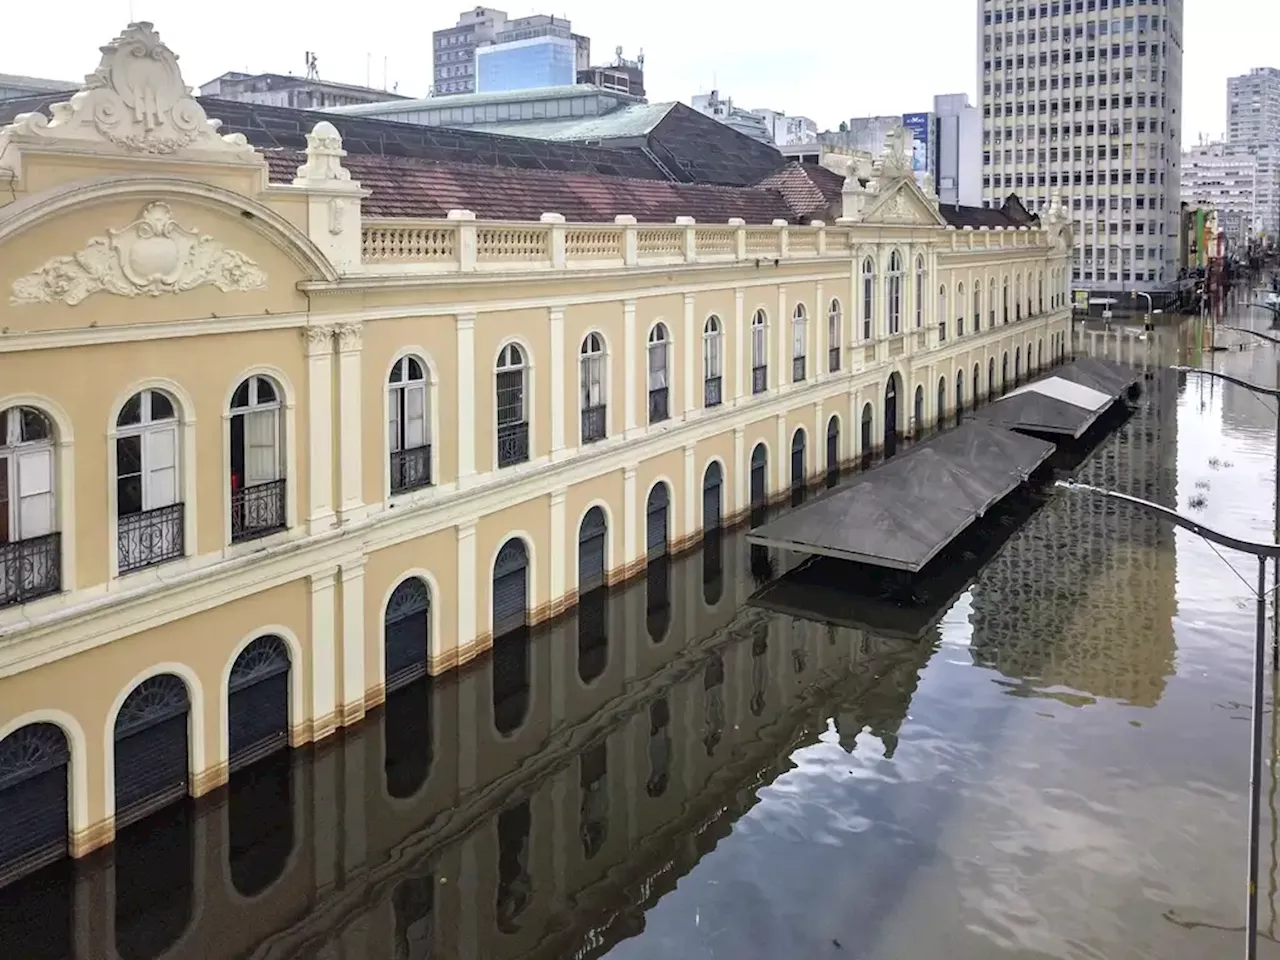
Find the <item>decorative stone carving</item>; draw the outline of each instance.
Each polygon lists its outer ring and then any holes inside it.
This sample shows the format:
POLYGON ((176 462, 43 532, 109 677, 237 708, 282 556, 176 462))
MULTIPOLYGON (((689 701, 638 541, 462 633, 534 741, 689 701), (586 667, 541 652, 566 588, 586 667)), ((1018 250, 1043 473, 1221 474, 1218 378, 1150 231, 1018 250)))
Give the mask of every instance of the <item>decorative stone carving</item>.
POLYGON ((299 331, 304 343, 307 355, 327 354, 332 352, 334 329, 332 325, 310 325, 302 327, 299 331))
POLYGON ((360 350, 362 342, 362 325, 358 323, 345 323, 337 325, 335 329, 337 336, 340 351, 347 352, 360 350))
POLYGON ((347 181, 351 179, 350 172, 342 166, 342 158, 348 154, 343 148, 341 136, 336 128, 329 121, 320 121, 307 136, 306 163, 297 168, 294 184, 306 184, 318 181, 347 181))
POLYGON ((111 145, 125 152, 165 156, 183 153, 220 154, 229 159, 260 160, 242 134, 218 135, 220 121, 210 120, 183 81, 176 55, 162 43, 151 22, 130 23, 120 36, 102 48, 102 59, 97 69, 86 77, 85 86, 68 101, 51 106, 52 120, 39 113, 22 114, 0 132, 0 146, 9 142, 34 144, 69 141, 88 144, 111 145))
POLYGON ((346 206, 343 200, 338 198, 332 198, 328 205, 329 220, 328 229, 330 234, 334 236, 339 236, 343 231, 344 226, 343 222, 346 206))
POLYGON ((891 130, 886 139, 886 148, 880 163, 880 178, 887 180, 899 179, 913 176, 912 165, 912 138, 910 132, 904 127, 900 125, 891 130))
POLYGON ((144 208, 138 220, 121 229, 107 230, 107 236, 91 238, 80 252, 51 259, 36 271, 13 282, 11 304, 63 302, 74 307, 95 293, 105 292, 127 297, 182 293, 208 284, 224 292, 239 292, 265 288, 267 275, 252 259, 193 229, 184 228, 175 221, 168 203, 152 202, 144 208))

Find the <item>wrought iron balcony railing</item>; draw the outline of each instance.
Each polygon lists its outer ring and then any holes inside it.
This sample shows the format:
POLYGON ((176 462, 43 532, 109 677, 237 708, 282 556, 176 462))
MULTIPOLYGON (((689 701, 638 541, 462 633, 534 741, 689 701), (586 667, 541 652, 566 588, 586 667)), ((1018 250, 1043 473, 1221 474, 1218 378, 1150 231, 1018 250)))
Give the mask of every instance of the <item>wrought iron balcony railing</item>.
POLYGON ((286 481, 282 479, 246 487, 232 491, 231 504, 231 541, 235 543, 259 538, 285 529, 287 525, 285 499, 286 481))
POLYGON ((19 604, 61 591, 60 574, 61 570, 60 533, 54 533, 14 542, 0 544, 0 606, 19 604))
POLYGON ((752 375, 752 390, 753 394, 758 394, 766 392, 768 387, 768 370, 767 365, 753 366, 752 375))
POLYGON ((806 358, 802 356, 793 357, 793 367, 792 372, 793 382, 800 382, 804 380, 806 376, 806 358))
POLYGON ((153 509, 119 516, 117 523, 117 566, 120 574, 140 569, 183 557, 185 553, 184 530, 185 507, 182 502, 153 509))
POLYGON ((581 419, 582 443, 598 442, 606 437, 607 411, 605 404, 582 408, 581 419))
POLYGON ((669 390, 665 387, 649 389, 649 423, 652 424, 668 420, 670 416, 669 407, 669 390))
POLYGON ((501 424, 498 428, 498 467, 504 467, 529 461, 529 426, 527 422, 522 421, 515 423, 501 424))
POLYGON ((431 466, 431 445, 427 444, 410 450, 394 451, 390 453, 390 487, 392 493, 402 493, 432 485, 431 466))
POLYGON ((840 371, 841 367, 841 350, 839 346, 829 348, 828 353, 829 372, 834 373, 840 371))
POLYGON ((723 402, 722 389, 722 376, 710 376, 705 378, 704 383, 704 406, 708 408, 718 406, 723 402))

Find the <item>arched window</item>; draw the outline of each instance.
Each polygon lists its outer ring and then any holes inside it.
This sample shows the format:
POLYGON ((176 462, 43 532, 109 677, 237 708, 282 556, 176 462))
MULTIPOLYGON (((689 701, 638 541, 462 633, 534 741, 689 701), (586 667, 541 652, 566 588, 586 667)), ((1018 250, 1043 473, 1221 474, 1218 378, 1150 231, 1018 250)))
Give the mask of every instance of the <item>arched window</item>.
POLYGON ((989 277, 987 284, 988 327, 993 329, 996 325, 996 287, 994 278, 989 277))
POLYGON ((430 427, 428 390, 425 364, 418 357, 408 356, 396 360, 388 379, 388 425, 391 493, 402 493, 432 484, 430 427))
POLYGON ((607 419, 605 368, 605 348, 603 339, 599 333, 591 332, 584 338, 580 351, 581 431, 581 439, 584 444, 604 439, 607 433, 607 419))
POLYGON ((918 330, 924 327, 924 310, 926 283, 925 261, 923 256, 918 256, 916 262, 915 287, 915 325, 918 330))
POLYGON ((838 372, 841 368, 842 340, 842 308, 839 299, 832 299, 829 305, 828 312, 828 369, 830 373, 838 372))
POLYGON ((873 336, 875 269, 874 260, 870 257, 866 257, 863 262, 862 269, 862 293, 863 339, 870 340, 873 336))
POLYGON ((147 389, 133 395, 124 405, 117 418, 116 433, 117 570, 123 573, 184 556, 184 507, 180 501, 179 454, 179 427, 175 401, 160 390, 147 389))
POLYGON ((946 320, 947 312, 947 291, 945 285, 940 285, 938 292, 938 310, 937 308, 939 339, 940 342, 945 342, 947 338, 947 324, 946 320))
POLYGON ((1009 278, 1006 276, 1002 278, 1002 298, 1003 300, 1002 323, 1007 325, 1009 321, 1009 278))
POLYGON ((767 315, 763 309, 758 309, 753 316, 751 328, 752 395, 764 393, 768 387, 767 346, 767 315))
POLYGON ((235 543, 267 535, 285 529, 287 523, 283 447, 282 391, 274 381, 265 376, 255 374, 236 387, 231 403, 230 442, 231 492, 231 541, 235 543))
POLYGON ((709 408, 721 405, 723 401, 723 333, 719 316, 710 315, 704 324, 703 345, 704 373, 704 406, 709 408))
POLYGON ((650 332, 648 340, 648 370, 649 424, 655 424, 670 418, 668 377, 669 373, 669 337, 666 325, 660 322, 655 325, 650 332))
POLYGON ((937 405, 935 413, 935 420, 937 427, 942 428, 945 424, 945 417, 947 405, 947 397, 945 376, 939 378, 937 393, 937 405))
POLYGON ((1022 300, 1023 278, 1020 273, 1015 276, 1015 320, 1019 321, 1023 318, 1022 305, 1022 300))
POLYGON ((71 751, 67 736, 58 725, 37 721, 18 728, 0 740, 0 818, 10 828, 0 835, 0 862, 6 870, 6 880, 17 879, 12 873, 25 874, 67 855, 69 846, 69 771, 71 751))
POLYGON ((917 386, 915 392, 913 410, 915 436, 918 441, 923 438, 927 429, 924 408, 924 392, 922 386, 917 386))
POLYGON ((526 359, 520 345, 510 342, 500 352, 496 366, 495 404, 497 435, 497 463, 500 468, 528 461, 530 456, 528 405, 528 372, 526 359))
POLYGON ((964 407, 964 374, 963 370, 958 370, 955 375, 955 412, 957 425, 960 423, 964 407))
POLYGON ((1033 315, 1033 297, 1032 276, 1029 270, 1025 277, 1026 283, 1025 287, 1026 301, 1026 311, 1025 316, 1029 317, 1033 315))
POLYGON ((1037 304, 1038 306, 1037 313, 1044 313, 1044 275, 1042 270, 1037 275, 1037 304))
POLYGON ((966 303, 964 283, 960 282, 957 286, 955 302, 955 308, 957 320, 955 334, 958 337, 963 336, 965 319, 964 310, 966 303))
POLYGON ((891 336, 901 333, 903 282, 903 264, 901 254, 895 250, 890 254, 889 269, 887 281, 888 313, 888 331, 891 336))
POLYGON ((981 330, 982 305, 981 304, 981 281, 975 281, 973 291, 973 309, 972 313, 973 319, 973 328, 975 333, 981 330))
POLYGON ((803 304, 798 303, 793 311, 792 326, 792 349, 793 367, 792 374, 793 382, 800 382, 806 379, 807 329, 807 313, 803 304))

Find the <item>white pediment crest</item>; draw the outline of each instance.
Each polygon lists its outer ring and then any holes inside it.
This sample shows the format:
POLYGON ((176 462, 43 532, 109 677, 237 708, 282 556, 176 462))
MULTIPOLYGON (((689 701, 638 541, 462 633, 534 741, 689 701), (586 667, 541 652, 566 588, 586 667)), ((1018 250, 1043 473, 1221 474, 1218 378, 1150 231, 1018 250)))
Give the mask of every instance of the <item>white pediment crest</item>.
POLYGON ((869 208, 863 218, 863 222, 902 225, 944 226, 944 222, 930 203, 924 197, 911 180, 901 180, 898 184, 892 187, 869 208))
POLYGON ((90 239, 79 253, 52 258, 37 270, 12 282, 12 305, 61 302, 73 306, 100 292, 129 297, 175 294, 210 285, 224 292, 241 292, 265 288, 268 276, 248 255, 229 249, 212 237, 181 226, 174 219, 168 203, 152 202, 144 208, 137 220, 123 228, 107 230, 107 235, 90 239))
POLYGON ((129 153, 159 156, 194 156, 233 160, 260 160, 242 134, 219 135, 220 121, 210 120, 185 84, 175 55, 160 39, 150 22, 130 23, 123 33, 103 48, 100 66, 86 78, 84 87, 65 102, 51 105, 52 120, 39 112, 20 114, 11 125, 0 129, 0 143, 111 148, 129 153))

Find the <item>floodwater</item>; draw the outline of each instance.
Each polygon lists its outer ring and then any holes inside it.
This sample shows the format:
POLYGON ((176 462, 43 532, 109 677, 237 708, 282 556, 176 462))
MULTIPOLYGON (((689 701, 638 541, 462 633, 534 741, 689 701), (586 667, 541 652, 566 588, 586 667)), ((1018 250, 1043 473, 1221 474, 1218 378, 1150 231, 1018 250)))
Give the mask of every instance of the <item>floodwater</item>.
MULTIPOLYGON (((237 776, 229 790, 129 827, 112 850, 74 864, 63 863, 0 891, 0 956, 20 958, 423 960, 430 958, 859 958, 1219 959, 1242 948, 1254 565, 1127 507, 1051 489, 995 513, 978 542, 952 557, 961 574, 924 598, 919 631, 875 627, 853 601, 819 612, 769 613, 745 602, 764 583, 798 561, 750 550, 736 532, 516 644, 512 654, 394 694, 384 710, 324 746, 270 759, 237 776)), ((1136 353, 1151 371, 1132 416, 1078 467, 1080 479, 1154 499, 1242 537, 1270 538, 1275 406, 1240 388, 1165 369, 1179 361, 1274 385, 1278 358, 1270 345, 1202 354, 1195 321, 1166 322, 1136 353)), ((1277 957, 1277 795, 1270 777, 1264 785, 1261 957, 1277 957)), ((1274 756, 1274 715, 1265 729, 1274 756)))

